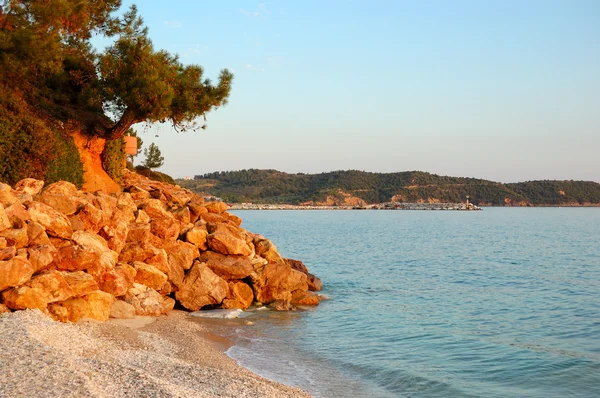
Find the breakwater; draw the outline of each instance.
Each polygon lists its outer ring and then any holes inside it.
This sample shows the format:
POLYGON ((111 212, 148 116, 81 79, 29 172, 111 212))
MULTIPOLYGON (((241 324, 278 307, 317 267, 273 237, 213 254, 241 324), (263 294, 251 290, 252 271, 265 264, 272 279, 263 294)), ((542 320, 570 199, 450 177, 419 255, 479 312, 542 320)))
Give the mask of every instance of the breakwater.
POLYGON ((229 210, 443 210, 466 211, 477 211, 482 209, 471 203, 415 203, 393 202, 384 203, 362 206, 337 206, 315 205, 300 205, 278 204, 255 204, 251 203, 231 204, 229 210))

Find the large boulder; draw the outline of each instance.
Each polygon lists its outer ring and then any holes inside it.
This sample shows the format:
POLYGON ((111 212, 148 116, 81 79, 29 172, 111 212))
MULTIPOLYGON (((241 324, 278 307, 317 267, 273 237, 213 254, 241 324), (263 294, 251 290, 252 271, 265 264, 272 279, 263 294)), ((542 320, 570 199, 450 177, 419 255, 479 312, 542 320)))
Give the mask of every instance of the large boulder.
POLYGON ((95 279, 91 275, 80 271, 75 272, 61 272, 62 276, 68 285, 72 292, 72 297, 79 297, 87 295, 98 290, 99 286, 95 279))
POLYGON ((56 263, 56 268, 60 270, 75 271, 80 271, 85 270, 97 279, 108 270, 112 270, 115 266, 118 255, 107 247, 107 242, 100 236, 91 232, 83 231, 76 231, 73 235, 73 244, 63 247, 59 249, 59 259, 56 263))
POLYGON ((31 246, 27 248, 28 258, 30 262, 34 268, 35 272, 38 272, 50 268, 52 264, 58 260, 59 256, 59 252, 52 244, 41 245, 31 246))
POLYGON ((64 322, 68 321, 75 322, 83 318, 89 318, 104 321, 108 320, 114 297, 110 294, 100 291, 96 291, 82 297, 72 298, 58 303, 50 304, 48 309, 52 315, 57 319, 64 322))
POLYGON ((206 264, 196 261, 187 275, 176 293, 176 299, 186 308, 195 312, 205 306, 220 304, 227 295, 228 291, 228 283, 210 270, 206 264))
POLYGON ((157 291, 161 289, 163 285, 167 282, 167 275, 161 272, 155 267, 152 265, 137 261, 132 264, 136 271, 135 282, 149 287, 157 291))
POLYGON ((256 254, 267 260, 268 262, 273 263, 279 263, 283 262, 283 259, 278 252, 274 244, 270 240, 263 237, 259 235, 254 237, 253 242, 255 249, 256 254))
POLYGON ((164 205, 157 199, 150 199, 145 202, 142 209, 147 213, 151 220, 150 224, 152 233, 162 239, 175 240, 178 238, 180 231, 180 224, 174 215, 164 209, 164 205))
POLYGON ((213 202, 209 202, 205 203, 205 207, 209 213, 220 214, 226 212, 229 206, 225 203, 220 201, 211 201, 213 202))
POLYGON ((19 201, 18 197, 15 195, 15 191, 8 185, 0 182, 0 207, 7 207, 13 204, 14 203, 19 201))
POLYGON ((3 293, 3 301, 9 308, 16 309, 38 308, 45 312, 48 303, 63 301, 73 297, 74 293, 61 272, 55 271, 49 271, 35 276, 28 281, 23 285, 9 290, 3 293))
POLYGON ((50 245, 51 243, 47 234, 44 227, 40 224, 34 221, 29 221, 27 224, 27 230, 29 241, 29 246, 40 245, 50 245))
POLYGON ((257 301, 267 304, 271 303, 277 300, 292 301, 292 292, 297 290, 308 291, 307 276, 303 273, 292 269, 288 264, 282 262, 280 263, 270 263, 255 270, 251 275, 252 286, 257 301))
POLYGON ((317 277, 309 272, 307 267, 305 266, 303 262, 299 260, 289 259, 283 259, 287 264, 291 266, 291 268, 301 272, 307 275, 308 287, 310 291, 320 291, 322 288, 322 281, 317 277))
POLYGON ((40 193, 44 185, 44 181, 31 178, 25 178, 15 184, 14 192, 19 193, 23 193, 28 194, 34 196, 40 193))
POLYGON ((3 206, 0 203, 0 232, 8 229, 12 227, 12 223, 9 218, 3 206))
POLYGON ((59 181, 49 185, 37 196, 37 201, 46 204, 59 212, 67 216, 75 214, 79 208, 85 205, 88 201, 84 194, 80 191, 78 191, 76 186, 69 182, 63 181, 59 181))
POLYGON ((222 278, 229 281, 230 280, 243 279, 249 276, 253 271, 252 261, 248 257, 231 255, 227 256, 222 254, 210 251, 207 251, 200 254, 199 261, 204 262, 216 274, 222 278))
POLYGON ((126 243, 130 225, 132 221, 134 221, 135 217, 133 212, 127 209, 122 209, 116 208, 112 211, 113 217, 101 227, 99 234, 106 239, 110 248, 118 253, 122 251, 126 243))
POLYGON ((207 240, 208 232, 205 226, 194 226, 185 232, 185 240, 190 243, 196 246, 200 250, 204 251, 207 250, 207 240))
POLYGON ((20 228, 8 229, 0 232, 0 237, 4 237, 10 246, 14 246, 18 249, 22 248, 27 246, 29 242, 28 231, 26 226, 20 228))
POLYGON ((243 282, 239 281, 233 281, 229 283, 229 289, 228 293, 226 297, 223 301, 221 307, 227 309, 245 309, 249 307, 252 303, 254 298, 254 294, 252 288, 247 284, 243 282))
POLYGON ((165 310, 163 297, 155 290, 142 284, 134 283, 133 287, 129 288, 124 298, 125 301, 133 306, 137 315, 148 316, 158 316, 166 312, 165 310))
POLYGON ((27 207, 32 220, 42 225, 48 235, 65 239, 70 239, 73 233, 72 227, 68 218, 63 214, 57 211, 51 207, 42 203, 34 202, 27 207))
POLYGON ((209 222, 207 226, 210 233, 207 238, 208 247, 215 252, 228 255, 236 255, 249 256, 254 254, 254 250, 248 244, 245 232, 236 226, 223 223, 213 223, 209 222))
POLYGON ((30 279, 35 270, 32 264, 28 260, 21 257, 15 257, 7 261, 0 261, 0 292, 10 287, 21 285, 30 279))
POLYGON ((135 268, 127 264, 120 263, 112 270, 107 271, 100 277, 99 284, 100 289, 117 297, 125 295, 129 289, 133 286, 136 274, 135 268))

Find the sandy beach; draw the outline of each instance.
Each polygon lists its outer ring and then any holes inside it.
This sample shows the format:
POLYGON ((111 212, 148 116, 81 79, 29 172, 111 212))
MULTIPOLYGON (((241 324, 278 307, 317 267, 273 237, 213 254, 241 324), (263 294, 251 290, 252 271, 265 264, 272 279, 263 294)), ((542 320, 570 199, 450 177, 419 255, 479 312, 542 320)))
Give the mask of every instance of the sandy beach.
POLYGON ((64 324, 51 320, 36 309, 0 315, 0 396, 5 397, 228 397, 308 397, 308 393, 263 378, 238 365, 223 353, 227 343, 211 336, 200 322, 190 320, 187 313, 178 310, 157 318, 139 317, 132 320, 113 320, 102 322, 87 320, 72 324, 64 324))

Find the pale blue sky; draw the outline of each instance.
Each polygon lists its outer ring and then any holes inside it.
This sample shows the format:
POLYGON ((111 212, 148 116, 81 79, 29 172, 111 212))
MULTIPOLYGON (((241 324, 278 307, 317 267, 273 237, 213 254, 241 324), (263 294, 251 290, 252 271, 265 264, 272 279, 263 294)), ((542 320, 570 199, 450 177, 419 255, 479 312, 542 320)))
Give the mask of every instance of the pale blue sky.
POLYGON ((204 65, 207 77, 216 78, 221 67, 234 70, 235 78, 229 105, 208 114, 208 130, 176 134, 167 124, 148 128, 137 126, 145 143, 156 142, 166 159, 161 171, 179 177, 215 171, 254 168, 310 173, 350 169, 380 172, 419 170, 445 175, 478 177, 507 182, 541 179, 579 179, 600 181, 600 1, 567 0, 561 1, 426 1, 221 1, 173 0, 169 2, 147 1, 136 2, 156 47, 178 54, 182 62, 204 65))

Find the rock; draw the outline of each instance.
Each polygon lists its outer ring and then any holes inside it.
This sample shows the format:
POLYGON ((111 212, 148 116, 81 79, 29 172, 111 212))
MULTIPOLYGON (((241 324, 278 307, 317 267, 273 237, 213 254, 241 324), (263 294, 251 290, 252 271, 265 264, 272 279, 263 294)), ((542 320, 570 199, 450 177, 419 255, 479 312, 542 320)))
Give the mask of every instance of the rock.
POLYGON ((159 316, 165 311, 163 297, 155 290, 142 284, 134 283, 133 287, 128 290, 124 298, 126 302, 134 306, 137 315, 150 316, 159 316))
POLYGON ((300 291, 292 292, 292 298, 291 303, 295 305, 315 306, 319 304, 319 296, 309 291, 300 291))
POLYGON ((45 245, 41 245, 31 246, 27 248, 28 254, 28 258, 30 262, 34 268, 34 272, 38 272, 49 268, 54 262, 58 260, 59 256, 59 251, 53 246, 49 244, 45 245))
POLYGON ((20 257, 15 257, 7 261, 0 261, 0 292, 10 287, 21 285, 30 279, 34 272, 34 268, 28 260, 20 257))
MULTIPOLYGON (((228 224, 236 228, 238 227, 226 217, 219 214, 211 213, 203 213, 199 218, 207 223, 218 224, 228 224)), ((213 231, 208 231, 211 232, 213 231)))
POLYGON ((10 313, 11 311, 6 305, 2 304, 0 304, 0 315, 7 313, 10 313))
POLYGON ((215 201, 211 202, 205 203, 205 207, 209 213, 220 214, 220 213, 224 213, 229 207, 226 203, 219 201, 215 201))
POLYGON ((204 204, 203 200, 199 200, 194 198, 187 205, 187 206, 190 211, 190 222, 194 223, 199 219, 200 219, 203 214, 207 214, 209 211, 205 208, 203 204, 204 204))
POLYGON ((149 224, 151 220, 150 219, 150 218, 146 212, 142 210, 138 210, 137 213, 135 221, 137 223, 149 224))
POLYGON ((228 219, 228 220, 234 224, 239 227, 241 225, 242 221, 243 220, 239 217, 234 215, 227 212, 225 212, 221 214, 221 215, 228 219))
POLYGON ((291 268, 301 272, 307 275, 308 287, 310 291, 320 291, 322 288, 322 282, 319 278, 312 274, 308 272, 307 268, 302 261, 298 260, 290 259, 283 259, 287 264, 291 266, 291 268))
POLYGON ((229 291, 221 306, 222 308, 229 309, 245 309, 249 307, 252 303, 254 299, 253 289, 245 283, 238 281, 233 282, 229 282, 229 291))
POLYGON ((15 189, 14 187, 15 192, 20 193, 25 193, 34 196, 40 193, 44 185, 44 181, 31 178, 26 178, 21 180, 15 184, 15 189))
POLYGON ((232 255, 228 256, 210 251, 207 251, 200 254, 199 261, 204 262, 215 274, 228 281, 238 279, 243 279, 249 276, 253 271, 252 261, 248 257, 242 256, 234 256, 232 255))
POLYGON ((116 264, 115 254, 107 248, 103 250, 100 249, 96 250, 91 246, 75 244, 59 249, 59 259, 56 263, 57 270, 74 271, 81 271, 85 270, 93 276, 98 278, 108 270, 113 269, 116 264))
POLYGON ((218 253, 224 254, 248 256, 253 254, 252 250, 244 240, 224 230, 219 230, 212 233, 207 236, 208 247, 218 253))
POLYGON ((75 214, 79 208, 83 207, 88 201, 82 193, 78 191, 76 187, 71 183, 64 181, 59 181, 46 187, 37 198, 37 201, 45 204, 60 212, 67 216, 75 214))
POLYGON ((136 315, 136 311, 134 306, 124 301, 120 300, 116 300, 112 303, 109 314, 110 318, 123 319, 133 319, 136 315))
POLYGON ((136 271, 133 267, 127 264, 119 263, 114 270, 106 271, 101 277, 99 283, 100 290, 112 294, 117 297, 125 295, 130 288, 133 287, 136 271))
POLYGON ((31 215, 30 214, 25 207, 21 202, 16 202, 9 206, 5 210, 6 214, 13 225, 19 220, 22 223, 31 219, 31 215))
POLYGON ((164 313, 167 313, 173 310, 175 306, 176 302, 173 298, 167 296, 163 298, 163 301, 164 313))
POLYGON ((27 224, 27 230, 29 242, 29 246, 40 245, 51 245, 50 241, 43 226, 35 221, 29 221, 27 224))
POLYGON ((167 282, 167 275, 161 272, 155 267, 151 265, 141 262, 137 261, 132 264, 136 271, 135 282, 149 287, 155 290, 160 290, 163 285, 167 282))
POLYGON ((3 206, 0 203, 0 232, 1 232, 8 229, 12 227, 12 223, 9 218, 3 206))
POLYGON ((278 252, 274 244, 270 240, 266 239, 261 236, 257 236, 253 239, 253 243, 255 248, 256 254, 264 258, 271 263, 278 263, 283 262, 283 259, 278 252))
POLYGON ((116 209, 113 213, 113 217, 101 228, 99 233, 107 240, 109 248, 118 253, 123 249, 126 243, 130 225, 134 218, 134 214, 128 210, 116 209))
POLYGON ((124 192, 120 194, 119 195, 117 199, 117 208, 120 209, 133 213, 137 211, 137 206, 134 201, 130 193, 124 192))
POLYGON ((219 305, 227 295, 228 291, 228 285, 226 281, 222 279, 209 269, 206 264, 196 261, 176 293, 176 299, 186 308, 193 311, 198 310, 207 305, 219 305))
POLYGON ((48 235, 65 239, 70 239, 73 232, 71 225, 68 219, 65 215, 42 203, 34 202, 29 205, 28 209, 32 220, 42 225, 48 235))
POLYGON ((293 311, 297 309, 287 300, 277 300, 269 304, 269 307, 275 310, 280 311, 293 311))
POLYGON ((190 211, 188 207, 183 207, 179 209, 172 212, 175 218, 179 221, 180 225, 180 231, 182 230, 184 226, 185 226, 191 222, 191 215, 190 211))
POLYGON ((208 232, 205 227, 194 226, 185 233, 185 240, 190 243, 195 245, 198 249, 203 251, 207 250, 207 240, 208 232))
POLYGON ((61 273, 57 271, 49 271, 35 276, 21 286, 14 288, 3 293, 3 301, 9 308, 16 309, 38 308, 44 312, 48 304, 55 302, 64 301, 74 296, 73 291, 61 273))
POLYGON ((79 297, 87 295, 98 290, 99 288, 98 284, 94 278, 90 275, 84 272, 79 271, 77 272, 61 272, 62 276, 70 288, 72 292, 72 297, 79 297))
POLYGON ((14 229, 8 229, 0 232, 0 237, 5 238, 9 246, 14 246, 18 249, 27 246, 29 242, 29 239, 26 226, 22 228, 14 229))
POLYGON ((49 311, 54 314, 61 314, 61 318, 64 318, 66 309, 68 321, 75 322, 83 318, 89 318, 104 321, 108 320, 114 297, 110 294, 100 291, 96 291, 82 297, 70 299, 56 304, 49 307, 49 311))
POLYGON ((13 246, 9 246, 2 249, 0 249, 0 261, 6 261, 10 260, 16 256, 17 251, 15 247, 13 246))
POLYGON ((134 185, 127 188, 127 192, 130 194, 132 199, 135 200, 141 200, 148 199, 151 197, 150 193, 146 190, 140 187, 134 185))
POLYGON ((0 249, 3 249, 7 247, 8 245, 8 244, 5 238, 1 237, 0 238, 0 249))
MULTIPOLYGON (((176 218, 170 213, 163 209, 162 204, 159 200, 158 204, 152 200, 149 200, 143 209, 150 218, 151 232, 155 235, 162 239, 171 240, 175 240, 178 238, 180 230, 180 224, 176 218)), ((155 198, 154 201, 158 201, 155 198)))
POLYGON ((104 223, 103 215, 102 211, 91 203, 88 202, 80 208, 76 215, 69 219, 73 222, 80 222, 84 230, 92 232, 97 233, 99 232, 104 223))
POLYGON ((149 224, 137 223, 130 223, 129 229, 126 241, 127 243, 136 242, 147 242, 150 238, 150 231, 151 229, 149 224))
POLYGON ((290 301, 292 292, 298 290, 308 291, 307 276, 301 272, 292 269, 288 264, 282 263, 270 263, 265 266, 254 271, 251 275, 252 286, 257 301, 268 304, 277 300, 286 300, 290 301))
POLYGON ((6 184, 0 183, 0 207, 7 207, 11 205, 19 200, 12 188, 8 185, 6 184))

